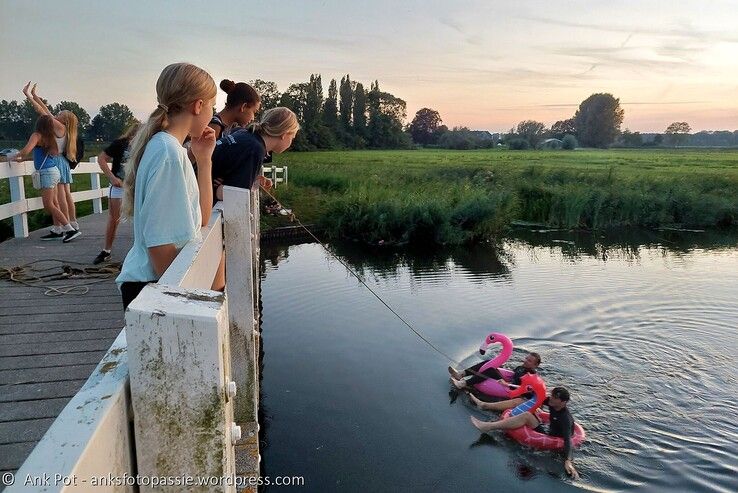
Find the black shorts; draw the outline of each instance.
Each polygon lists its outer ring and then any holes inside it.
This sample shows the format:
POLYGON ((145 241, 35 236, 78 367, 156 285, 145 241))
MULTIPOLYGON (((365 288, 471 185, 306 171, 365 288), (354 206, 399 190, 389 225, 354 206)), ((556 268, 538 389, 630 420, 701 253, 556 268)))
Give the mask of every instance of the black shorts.
POLYGON ((533 416, 537 419, 538 423, 538 425, 532 430, 534 431, 543 434, 548 434, 548 431, 543 423, 541 421, 539 417, 534 414, 533 416))
POLYGON ((125 311, 132 301, 136 298, 146 285, 153 281, 149 282, 123 282, 120 289, 121 293, 124 311, 125 311))

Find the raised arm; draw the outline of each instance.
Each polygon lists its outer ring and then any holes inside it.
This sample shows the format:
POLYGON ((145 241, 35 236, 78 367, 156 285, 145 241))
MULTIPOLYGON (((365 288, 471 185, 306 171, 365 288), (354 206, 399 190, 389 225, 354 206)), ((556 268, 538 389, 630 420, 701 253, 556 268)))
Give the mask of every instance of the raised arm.
POLYGON ((212 154, 215 147, 215 131, 211 128, 206 126, 202 135, 191 139, 191 150, 198 164, 198 171, 197 176, 202 222, 202 226, 206 226, 210 218, 212 210, 213 200, 212 166, 212 154))
POLYGON ((40 115, 48 115, 53 117, 54 132, 58 137, 62 137, 66 131, 64 124, 58 121, 54 116, 41 98, 36 93, 36 83, 30 90, 30 94, 28 89, 31 83, 30 80, 23 89, 23 93, 31 103, 35 111, 40 115))
POLYGON ((31 83, 30 81, 23 87, 23 93, 32 105, 35 111, 40 115, 52 115, 50 111, 41 98, 37 96, 35 92, 36 88, 36 84, 34 84, 32 89, 29 89, 31 83))

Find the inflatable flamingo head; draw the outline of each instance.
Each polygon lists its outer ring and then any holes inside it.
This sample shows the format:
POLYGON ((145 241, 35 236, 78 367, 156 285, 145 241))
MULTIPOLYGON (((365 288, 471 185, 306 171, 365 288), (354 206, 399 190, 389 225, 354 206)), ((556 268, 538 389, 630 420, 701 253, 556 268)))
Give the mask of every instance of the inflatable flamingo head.
POLYGON ((536 398, 536 402, 543 402, 546 397, 546 387, 544 381, 539 375, 527 373, 521 377, 520 386, 516 389, 510 392, 510 398, 517 397, 530 392, 534 393, 536 398))
POLYGON ((502 344, 504 351, 508 348, 512 351, 513 345, 512 341, 505 335, 500 333, 490 333, 485 339, 481 345, 479 349, 480 354, 484 356, 490 345, 498 343, 502 344))

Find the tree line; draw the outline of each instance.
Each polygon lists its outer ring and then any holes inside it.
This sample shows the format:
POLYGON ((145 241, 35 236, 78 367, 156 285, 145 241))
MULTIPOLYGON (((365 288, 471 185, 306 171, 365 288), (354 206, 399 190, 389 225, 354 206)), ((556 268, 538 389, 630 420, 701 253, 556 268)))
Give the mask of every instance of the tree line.
MULTIPOLYGON (((49 105, 48 101, 44 100, 44 102, 54 114, 65 109, 71 111, 77 116, 79 123, 79 133, 89 140, 111 141, 120 136, 127 127, 136 120, 130 109, 125 105, 118 103, 111 103, 100 107, 94 118, 90 117, 89 113, 76 102, 62 101, 56 105, 49 105)), ((0 104, 0 140, 26 140, 34 130, 36 120, 38 115, 29 101, 24 99, 22 102, 2 100, 0 104)))
MULTIPOLYGON (((406 126, 406 101, 380 89, 379 81, 371 82, 368 89, 360 82, 352 80, 349 74, 329 82, 326 96, 320 74, 311 74, 308 81, 292 84, 282 93, 275 82, 258 79, 249 82, 262 97, 261 111, 278 106, 286 106, 296 113, 303 129, 293 143, 293 150, 340 149, 399 149, 420 146, 456 149, 489 148, 504 144, 513 149, 535 149, 541 147, 572 149, 579 146, 605 148, 613 146, 625 147, 672 146, 738 146, 738 131, 699 132, 692 135, 688 122, 673 122, 661 135, 621 130, 624 114, 619 99, 608 93, 593 94, 581 102, 573 116, 556 122, 549 128, 544 123, 533 120, 523 120, 506 133, 497 134, 461 127, 447 128, 438 111, 428 108, 419 109, 410 123, 406 126)), ((50 109, 55 112, 68 109, 78 116, 81 134, 91 141, 112 141, 137 119, 125 104, 115 102, 101 106, 93 119, 77 102, 63 101, 50 109)), ((29 101, 0 101, 0 140, 24 140, 32 133, 37 115, 29 101)))
MULTIPOLYGON (((340 148, 356 149, 369 148, 409 148, 413 143, 405 131, 406 105, 405 101, 381 89, 378 81, 372 82, 367 90, 361 82, 353 81, 348 74, 338 82, 334 79, 329 82, 327 97, 323 92, 321 74, 312 74, 307 82, 291 84, 283 93, 279 91, 276 83, 259 79, 250 82, 262 98, 261 111, 278 106, 285 106, 293 110, 297 115, 302 127, 292 146, 295 150, 333 149, 340 148)), ((126 105, 115 102, 102 106, 93 118, 77 102, 63 101, 55 106, 49 106, 53 113, 67 109, 78 115, 80 133, 91 141, 112 141, 137 119, 126 105)), ((24 140, 33 132, 37 115, 29 101, 20 102, 2 100, 0 104, 0 140, 24 140)))

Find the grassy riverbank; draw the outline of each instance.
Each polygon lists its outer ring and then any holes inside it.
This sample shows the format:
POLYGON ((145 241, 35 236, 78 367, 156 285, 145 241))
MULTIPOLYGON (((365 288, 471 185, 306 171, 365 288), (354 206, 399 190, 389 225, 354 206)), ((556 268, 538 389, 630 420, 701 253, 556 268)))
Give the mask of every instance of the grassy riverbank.
MULTIPOLYGON (((515 220, 542 223, 551 227, 593 229, 627 226, 656 227, 668 226, 705 227, 725 226, 738 221, 738 150, 701 149, 673 150, 654 150, 508 151, 504 150, 452 151, 439 150, 288 153, 277 158, 277 164, 289 164, 289 185, 278 189, 277 196, 305 222, 317 223, 326 228, 329 235, 347 237, 370 243, 430 242, 452 244, 477 239, 504 231, 515 220)), ((278 224, 273 218, 268 218, 268 226, 278 224)))
MULTIPOLYGON (((504 150, 459 151, 433 150, 395 151, 339 151, 284 154, 276 158, 276 165, 289 165, 289 184, 276 190, 276 196, 304 222, 322 225, 329 237, 346 237, 372 244, 436 243, 457 244, 501 233, 514 221, 529 221, 557 228, 592 229, 627 226, 653 227, 672 226, 695 227, 717 227, 738 223, 738 150, 703 149, 671 150, 510 151, 504 150)), ((34 229, 50 223, 44 211, 29 213, 29 228, 34 229)), ((283 217, 263 216, 264 229, 286 224, 283 217)), ((76 175, 74 190, 89 189, 89 175, 76 175)), ((0 180, 0 198, 4 204, 9 201, 8 180, 0 180)), ((90 201, 77 204, 78 216, 92 212, 90 201)), ((12 222, 8 219, 1 225, 3 238, 12 234, 12 222)), ((28 182, 26 189, 28 196, 37 195, 28 182)))

